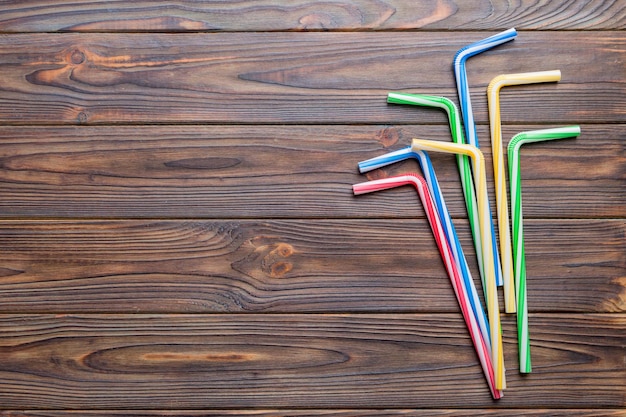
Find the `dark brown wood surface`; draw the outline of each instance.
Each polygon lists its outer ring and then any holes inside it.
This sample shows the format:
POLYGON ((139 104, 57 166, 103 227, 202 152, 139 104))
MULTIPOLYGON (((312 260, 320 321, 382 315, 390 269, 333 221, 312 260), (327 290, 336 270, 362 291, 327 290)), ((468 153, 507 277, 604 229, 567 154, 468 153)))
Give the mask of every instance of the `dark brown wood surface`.
MULTIPOLYGON (((163 408, 183 402, 190 408, 229 407, 236 403, 244 407, 325 407, 331 396, 337 407, 360 407, 366 401, 371 407, 392 408, 400 402, 407 407, 479 407, 484 405, 483 393, 486 385, 460 314, 310 315, 108 315, 83 316, 63 315, 2 316, 0 327, 4 336, 0 350, 6 358, 2 375, 2 403, 17 408, 109 408, 113 399, 117 408, 163 408), (29 390, 10 389, 16 384, 29 386, 29 390)), ((499 405, 513 407, 584 407, 592 405, 619 404, 623 397, 623 381, 626 376, 621 333, 626 325, 624 318, 605 314, 549 315, 533 314, 532 319, 535 350, 535 368, 532 374, 523 377, 516 372, 516 337, 506 337, 505 356, 509 361, 508 391, 499 405), (602 386, 594 385, 595 380, 602 380, 602 386)), ((503 334, 516 334, 512 318, 508 318, 503 325, 503 334)))
MULTIPOLYGON (((457 312, 458 306, 431 233, 424 219, 367 219, 289 220, 81 221, 22 221, 0 222, 0 246, 6 249, 0 254, 3 298, 0 312, 109 312, 113 313, 154 312, 343 312, 457 312)), ((534 312, 620 312, 624 309, 622 272, 624 267, 623 241, 626 225, 623 220, 541 220, 526 221, 526 237, 530 309, 534 312)), ((459 231, 464 247, 472 248, 469 227, 461 223, 459 231)))
MULTIPOLYGON (((205 2, 79 1, 0 1, 0 417, 38 417, 130 415, 379 416, 626 416, 626 160, 624 153, 626 122, 626 5, 621 1, 415 1, 402 0, 205 2), (520 31, 516 40, 469 60, 467 66, 480 142, 492 174, 485 87, 497 74, 560 69, 563 76, 559 83, 504 88, 501 94, 504 141, 522 131, 580 123, 580 138, 529 145, 521 151, 533 374, 518 374, 515 315, 502 314, 508 386, 503 399, 493 402, 415 190, 408 187, 355 198, 351 184, 419 169, 412 160, 360 175, 356 162, 408 145, 412 137, 450 141, 446 117, 440 110, 386 104, 386 93, 394 90, 456 97, 451 57, 464 45, 515 25, 520 31)), ((454 157, 430 154, 473 272, 478 274, 454 157)), ((493 205, 493 180, 488 183, 493 205)))
MULTIPOLYGON (((357 162, 409 145, 413 137, 450 141, 450 132, 446 125, 354 125, 265 126, 252 125, 184 126, 156 126, 3 127, 0 131, 0 207, 5 217, 63 217, 220 218, 231 217, 254 218, 399 217, 424 216, 416 194, 409 188, 355 198, 351 196, 351 185, 378 176, 420 169, 414 160, 390 166, 364 176, 358 173, 357 162)), ((521 149, 524 218, 622 218, 626 212, 624 138, 625 124, 582 124, 582 137, 529 145, 521 149)), ((431 158, 453 217, 466 217, 466 212, 454 157, 432 153, 431 158)), ((478 132, 487 166, 492 165, 488 126, 479 126, 478 132)), ((504 125, 503 130, 507 142, 515 133, 544 127, 540 125, 504 125)), ((443 113, 429 109, 413 108, 415 119, 432 112, 444 119, 443 113)), ((489 178, 490 196, 494 205, 493 181, 489 178)))
POLYGON ((623 3, 618 0, 595 1, 587 0, 575 0, 564 4, 547 0, 536 1, 526 0, 515 2, 481 0, 470 2, 455 0, 337 0, 320 3, 311 0, 269 1, 202 2, 190 0, 157 2, 144 0, 130 2, 101 0, 78 3, 66 0, 55 1, 30 0, 18 2, 5 1, 0 12, 0 30, 8 32, 78 31, 108 32, 113 31, 145 32, 164 31, 266 31, 295 30, 396 30, 411 29, 442 30, 494 30, 512 27, 537 30, 606 29, 624 29, 626 14, 623 3))
MULTIPOLYGON (((3 80, 0 122, 9 124, 108 123, 349 123, 435 123, 442 119, 441 111, 417 111, 411 107, 386 105, 386 92, 397 90, 454 97, 456 93, 451 65, 455 52, 467 43, 467 38, 482 39, 485 32, 348 32, 326 33, 289 32, 269 33, 113 34, 105 33, 17 34, 0 38, 0 76, 3 80)), ((485 87, 497 74, 559 69, 563 72, 562 82, 502 89, 502 120, 506 123, 586 123, 626 122, 626 71, 623 58, 626 42, 626 32, 593 31, 593 37, 580 32, 521 32, 522 36, 484 56, 468 60, 468 73, 474 96, 476 122, 487 122, 485 87)))
MULTIPOLYGON (((195 417, 238 416, 243 415, 247 416, 260 417, 292 416, 297 417, 335 416, 342 417, 365 416, 388 417, 407 416, 426 417, 477 416, 519 416, 520 409, 499 409, 495 410, 483 409, 377 409, 373 410, 352 408, 340 410, 316 409, 255 409, 247 410, 243 413, 238 410, 217 409, 189 410, 171 410, 163 411, 143 410, 139 411, 129 410, 81 410, 79 414, 90 417, 121 416, 149 417, 156 416, 195 417)), ((523 409, 524 416, 541 417, 623 417, 625 411, 621 409, 580 409, 523 409)), ((74 411, 42 410, 21 410, 17 413, 0 411, 0 417, 61 417, 74 416, 78 413, 74 411)))

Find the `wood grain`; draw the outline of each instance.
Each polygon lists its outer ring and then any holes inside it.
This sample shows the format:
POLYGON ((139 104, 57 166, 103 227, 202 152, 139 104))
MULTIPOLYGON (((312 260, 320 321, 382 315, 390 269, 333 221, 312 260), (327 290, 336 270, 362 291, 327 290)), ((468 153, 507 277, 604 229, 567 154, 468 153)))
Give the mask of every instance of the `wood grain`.
MULTIPOLYGON (((1 312, 179 312, 410 312, 455 312, 459 309, 432 237, 425 220, 364 220, 353 220, 191 221, 90 221, 0 222, 1 312)), ((529 308, 531 312, 626 312, 626 282, 623 275, 626 262, 623 246, 626 224, 623 220, 590 221, 534 220, 526 223, 526 240, 529 308)), ((460 225, 459 231, 480 291, 480 285, 467 225, 460 225)))
MULTIPOLYGON (((0 351, 6 360, 0 362, 0 402, 7 408, 156 409, 183 403, 190 408, 276 407, 321 408, 327 405, 330 397, 337 408, 359 407, 374 408, 395 407, 400 401, 407 407, 436 407, 444 402, 450 407, 588 407, 596 404, 615 408, 624 406, 625 371, 623 345, 626 316, 622 314, 592 315, 530 315, 533 324, 534 372, 523 378, 515 371, 516 337, 504 336, 509 388, 503 399, 496 403, 491 400, 460 315, 432 315, 229 315, 207 316, 179 315, 0 316, 0 351)), ((505 335, 516 334, 512 320, 506 319, 502 327, 505 335)))
POLYGON ((565 8, 559 2, 523 0, 513 3, 502 0, 485 0, 470 2, 447 0, 443 1, 431 0, 417 2, 409 0, 340 0, 317 2, 308 0, 286 1, 245 1, 229 2, 163 1, 157 2, 144 0, 130 2, 93 1, 78 3, 67 1, 32 0, 27 2, 5 1, 0 12, 0 31, 8 32, 93 31, 99 32, 120 31, 257 31, 280 30, 392 30, 403 29, 486 30, 507 29, 514 26, 520 29, 550 30, 587 29, 625 29, 626 19, 623 4, 615 0, 596 2, 588 0, 570 1, 565 8))
MULTIPOLYGON (((626 213, 624 135, 626 124, 626 8, 623 1, 457 0, 132 1, 0 0, 0 417, 139 416, 518 416, 626 416, 626 213), (467 67, 481 146, 491 167, 485 88, 494 75, 560 68, 564 78, 557 84, 509 87, 501 93, 504 140, 523 130, 582 123, 581 137, 524 147, 522 165, 533 374, 518 375, 515 315, 502 314, 508 388, 502 401, 492 401, 416 194, 409 187, 356 198, 351 193, 352 183, 418 169, 412 160, 360 176, 356 162, 408 145, 412 137, 450 141, 444 114, 438 110, 385 104, 388 91, 445 95, 457 101, 451 60, 460 47, 510 27, 519 29, 518 39, 469 60, 467 67)), ((454 157, 431 154, 473 271, 478 277, 454 157)))
MULTIPOLYGON (((443 125, 306 126, 188 126, 0 127, 0 218, 41 217, 72 217, 225 218, 230 217, 263 218, 393 217, 402 218, 424 216, 415 192, 410 187, 354 198, 350 186, 364 180, 420 170, 414 160, 398 164, 364 175, 358 173, 357 162, 409 145, 412 137, 450 141, 449 129, 443 125)), ((626 125, 583 125, 580 138, 529 145, 521 151, 525 218, 592 218, 625 216, 626 196, 622 191, 626 173, 623 133, 626 125)), ((450 211, 456 217, 467 217, 457 169, 453 156, 430 153, 450 211)), ((490 195, 495 208, 488 126, 479 126, 479 136, 488 169, 490 195)), ((525 130, 543 128, 547 125, 507 125, 503 129, 505 139, 525 130)), ((413 109, 415 118, 430 114, 445 122, 444 113, 430 109, 413 109)))
MULTIPOLYGON (((138 411, 128 410, 119 411, 113 410, 81 410, 80 415, 92 417, 123 416, 148 417, 157 416, 196 417, 239 416, 268 417, 286 416, 301 417, 313 417, 317 416, 334 417, 363 417, 367 416, 384 417, 465 417, 469 415, 474 416, 519 416, 519 409, 458 409, 434 409, 375 409, 371 410, 357 409, 335 410, 324 409, 308 410, 291 409, 243 410, 232 410, 226 409, 197 411, 191 410, 169 410, 165 411, 143 410, 138 411)), ((524 416, 539 417, 624 417, 624 410, 620 409, 523 409, 524 416)), ((76 411, 34 410, 4 411, 0 410, 0 416, 5 417, 67 417, 76 415, 76 411)))
MULTIPOLYGON (((456 93, 451 65, 455 52, 470 41, 485 38, 485 33, 444 32, 360 33, 352 33, 84 34, 17 34, 0 36, 0 80, 0 124, 215 123, 343 123, 416 123, 416 110, 405 106, 386 105, 386 92, 397 90, 454 97, 456 93)), ((485 88, 492 78, 501 73, 561 69, 563 81, 539 86, 519 86, 503 92, 502 109, 503 123, 613 123, 626 121, 626 92, 624 59, 626 47, 626 32, 595 32, 592 37, 583 32, 525 32, 515 41, 471 60, 468 64, 469 85, 475 94, 474 107, 478 123, 487 123, 485 88), (590 59, 603 65, 589 66, 590 59)), ((440 121, 439 112, 423 112, 420 123, 440 121)))

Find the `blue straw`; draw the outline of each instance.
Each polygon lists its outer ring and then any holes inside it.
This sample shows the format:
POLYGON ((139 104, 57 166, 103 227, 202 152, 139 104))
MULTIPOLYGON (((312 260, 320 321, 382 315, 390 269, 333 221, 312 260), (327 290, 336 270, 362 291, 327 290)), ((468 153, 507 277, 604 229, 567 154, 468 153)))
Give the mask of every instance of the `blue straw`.
POLYGON ((459 100, 466 136, 468 143, 474 146, 479 147, 476 130, 467 78, 466 67, 466 59, 516 38, 517 34, 516 29, 512 28, 505 31, 461 48, 456 54, 454 58, 454 69, 459 100))
MULTIPOLYGON (((468 58, 488 50, 496 46, 515 39, 517 35, 516 29, 512 28, 505 31, 471 44, 460 49, 456 54, 454 58, 454 69, 459 100, 462 115, 464 123, 465 134, 465 138, 468 143, 479 148, 479 146, 473 114, 465 64, 468 58)), ((497 247, 494 243, 493 248, 494 260, 496 264, 495 269, 497 286, 503 286, 503 280, 499 252, 497 247)), ((489 207, 489 220, 491 228, 493 242, 497 242, 491 209, 489 207)))
POLYGON ((411 158, 417 159, 443 224, 446 238, 452 251, 455 262, 462 274, 464 286, 469 296, 471 307, 488 350, 491 352, 491 341, 488 320, 477 293, 462 247, 449 213, 433 167, 427 152, 423 151, 414 151, 409 147, 358 163, 359 171, 363 173, 403 160, 411 158))

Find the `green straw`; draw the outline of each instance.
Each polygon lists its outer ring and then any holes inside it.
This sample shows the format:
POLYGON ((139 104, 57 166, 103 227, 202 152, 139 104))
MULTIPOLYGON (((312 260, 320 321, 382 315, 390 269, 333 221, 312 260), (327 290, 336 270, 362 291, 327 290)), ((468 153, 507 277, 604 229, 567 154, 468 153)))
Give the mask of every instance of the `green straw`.
MULTIPOLYGON (((470 225, 480 274, 484 292, 487 297, 486 288, 485 275, 483 263, 483 250, 480 235, 480 225, 478 213, 478 206, 475 189, 469 156, 465 155, 457 154, 456 157, 458 167, 470 225)), ((395 92, 388 93, 387 102, 394 104, 416 105, 428 107, 434 107, 442 109, 447 112, 452 139, 454 143, 461 144, 465 143, 459 112, 457 106, 449 99, 445 97, 428 95, 414 94, 395 92)))
POLYGON ((514 272, 517 303, 517 317, 520 373, 530 373, 532 369, 531 363, 527 300, 526 281, 526 272, 523 229, 519 152, 522 144, 579 136, 580 132, 580 126, 569 126, 557 128, 522 132, 513 137, 508 146, 508 161, 512 217, 514 272))

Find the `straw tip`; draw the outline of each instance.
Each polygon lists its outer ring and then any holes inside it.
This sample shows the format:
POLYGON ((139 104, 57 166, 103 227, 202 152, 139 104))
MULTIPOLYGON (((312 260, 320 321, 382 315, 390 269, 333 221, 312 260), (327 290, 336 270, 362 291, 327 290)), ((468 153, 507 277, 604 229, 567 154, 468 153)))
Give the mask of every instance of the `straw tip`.
POLYGON ((395 104, 399 103, 404 99, 410 95, 406 93, 394 92, 389 92, 387 95, 387 103, 390 103, 395 104))
POLYGON ((357 165, 359 172, 360 173, 362 174, 368 172, 369 170, 367 166, 364 162, 359 162, 357 165))
POLYGON ((352 190, 354 195, 359 195, 369 193, 377 190, 374 188, 372 188, 372 182, 370 181, 366 181, 368 182, 364 182, 352 185, 352 190))
POLYGON ((581 127, 578 125, 572 125, 565 128, 568 130, 569 134, 570 133, 577 136, 581 134, 581 127))
POLYGON ((550 78, 549 81, 554 81, 556 82, 561 81, 562 77, 562 74, 560 70, 558 69, 555 70, 547 71, 546 72, 550 78))

